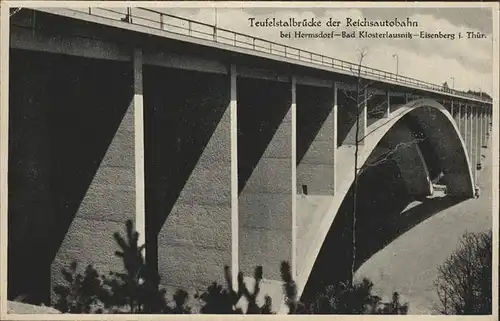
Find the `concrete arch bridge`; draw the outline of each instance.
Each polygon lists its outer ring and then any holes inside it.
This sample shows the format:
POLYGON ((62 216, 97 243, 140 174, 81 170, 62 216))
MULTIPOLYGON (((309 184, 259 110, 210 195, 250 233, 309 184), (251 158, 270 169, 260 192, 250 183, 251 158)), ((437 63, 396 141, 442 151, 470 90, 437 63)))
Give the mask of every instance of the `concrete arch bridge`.
MULTIPOLYGON (((214 281, 224 283, 223 265, 230 266, 234 277, 239 270, 251 276, 256 265, 264 266, 264 292, 280 300, 280 262, 289 261, 301 293, 328 279, 326 259, 331 245, 336 243, 336 236, 348 235, 347 224, 354 172, 354 150, 359 144, 358 162, 361 172, 358 187, 358 213, 396 213, 413 201, 434 198, 445 186, 447 197, 456 201, 474 197, 476 172, 481 163, 480 147, 486 144, 491 121, 491 100, 406 77, 313 53, 147 9, 136 8, 22 9, 10 17, 9 94, 9 207, 9 299, 26 293, 32 302, 50 301, 53 286, 61 281, 60 269, 77 259, 82 267, 91 264, 104 273, 121 268, 115 256, 114 232, 123 231, 125 220, 132 219, 146 246, 146 260, 158 269, 162 285, 171 291, 180 287, 190 291, 203 290, 214 281), (35 260, 39 268, 33 271, 31 261, 35 260)), ((360 228, 375 236, 373 215, 360 222, 360 228)), ((359 256, 360 261, 370 255, 374 248, 359 256)), ((349 262, 349 258, 338 257, 338 261, 349 262)))

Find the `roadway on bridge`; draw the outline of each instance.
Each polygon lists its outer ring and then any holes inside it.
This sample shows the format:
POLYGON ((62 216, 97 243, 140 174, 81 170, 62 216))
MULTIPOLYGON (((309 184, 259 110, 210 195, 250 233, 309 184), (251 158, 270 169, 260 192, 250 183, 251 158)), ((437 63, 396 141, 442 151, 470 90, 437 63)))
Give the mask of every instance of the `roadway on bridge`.
POLYGON ((439 302, 433 283, 438 274, 437 269, 451 254, 457 247, 459 239, 463 233, 467 231, 471 232, 486 231, 492 227, 492 169, 491 138, 487 149, 482 148, 482 155, 487 155, 483 162, 483 168, 478 174, 478 184, 482 193, 478 199, 470 199, 442 211, 430 217, 400 236, 382 250, 375 254, 358 269, 357 277, 366 276, 375 283, 374 290, 386 299, 390 299, 392 292, 396 291, 400 293, 402 302, 410 302, 409 314, 436 314, 435 305, 439 302))

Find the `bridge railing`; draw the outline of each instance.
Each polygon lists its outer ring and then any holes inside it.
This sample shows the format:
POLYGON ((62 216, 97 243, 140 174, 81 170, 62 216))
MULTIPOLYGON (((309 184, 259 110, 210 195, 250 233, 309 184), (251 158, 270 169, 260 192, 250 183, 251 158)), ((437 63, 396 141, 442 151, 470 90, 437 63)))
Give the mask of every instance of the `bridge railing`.
POLYGON ((392 81, 398 84, 416 87, 421 89, 437 91, 452 94, 458 96, 490 102, 492 101, 469 93, 448 88, 428 82, 382 70, 319 54, 306 50, 289 46, 253 36, 218 27, 214 25, 201 22, 142 7, 122 8, 89 7, 91 8, 72 8, 71 10, 85 12, 91 15, 126 22, 133 24, 167 31, 171 33, 212 41, 219 43, 266 53, 287 58, 349 72, 354 76, 367 76, 384 81, 392 81))

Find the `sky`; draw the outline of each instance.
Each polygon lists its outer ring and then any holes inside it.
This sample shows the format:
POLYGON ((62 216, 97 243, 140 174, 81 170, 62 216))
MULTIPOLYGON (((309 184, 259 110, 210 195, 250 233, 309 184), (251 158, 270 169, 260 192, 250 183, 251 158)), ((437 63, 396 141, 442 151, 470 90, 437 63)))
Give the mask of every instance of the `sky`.
MULTIPOLYGON (((459 90, 477 90, 481 89, 491 95, 493 86, 492 59, 493 42, 491 9, 485 8, 317 8, 246 8, 180 8, 156 9, 164 12, 214 25, 215 19, 219 27, 248 34, 336 58, 355 62, 359 61, 359 50, 366 47, 367 53, 363 64, 380 69, 395 72, 398 64, 399 74, 438 84, 445 82, 459 90), (291 39, 280 38, 280 31, 297 30, 297 28, 289 28, 251 27, 248 18, 262 20, 266 18, 287 19, 292 16, 297 19, 312 18, 326 22, 330 17, 336 20, 341 20, 343 25, 347 16, 354 19, 361 18, 383 20, 397 18, 404 21, 408 17, 412 20, 418 22, 418 27, 404 28, 391 27, 369 28, 359 28, 355 31, 361 30, 417 33, 421 31, 431 32, 456 33, 461 32, 463 36, 468 31, 480 31, 487 36, 483 39, 470 39, 465 38, 452 40, 444 39, 291 39), (397 63, 394 54, 398 57, 399 63, 397 63)), ((334 28, 322 26, 318 28, 300 28, 305 32, 330 31, 334 28)), ((344 31, 354 30, 343 26, 337 30, 344 31)))

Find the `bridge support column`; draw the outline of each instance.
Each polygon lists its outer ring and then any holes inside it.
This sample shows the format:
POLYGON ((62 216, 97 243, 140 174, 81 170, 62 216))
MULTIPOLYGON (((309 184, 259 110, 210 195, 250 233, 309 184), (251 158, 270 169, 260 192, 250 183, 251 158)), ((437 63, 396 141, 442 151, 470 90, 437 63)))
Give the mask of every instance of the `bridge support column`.
POLYGON ((487 122, 488 128, 488 136, 490 136, 490 133, 492 129, 492 111, 491 107, 492 109, 491 105, 489 108, 488 115, 488 124, 487 122))
POLYGON ((291 111, 292 115, 291 136, 291 158, 292 176, 291 174, 292 182, 292 229, 291 238, 292 236, 291 245, 292 250, 291 257, 291 271, 293 279, 297 277, 297 206, 297 172, 298 168, 297 149, 297 104, 297 85, 296 76, 292 74, 291 81, 291 111))
POLYGON ((473 127, 472 129, 473 124, 472 119, 473 119, 472 110, 472 106, 467 104, 466 105, 466 131, 465 136, 466 144, 466 148, 469 161, 469 165, 471 166, 471 170, 473 174, 473 170, 472 165, 473 163, 472 151, 473 131, 473 127))
POLYGON ((488 107, 485 107, 485 109, 483 113, 483 123, 484 131, 483 133, 484 137, 484 141, 483 145, 484 147, 488 147, 489 128, 489 111, 488 107))
POLYGON ((135 148, 135 192, 136 196, 135 217, 135 227, 137 232, 139 233, 138 246, 141 246, 145 244, 146 227, 145 206, 145 179, 144 146, 144 115, 143 92, 143 70, 142 50, 135 48, 133 54, 133 66, 134 88, 134 94, 131 106, 134 112, 134 124, 135 128, 134 132, 135 148))
POLYGON ((334 81, 333 88, 333 95, 334 97, 333 106, 333 143, 333 191, 335 194, 337 183, 337 165, 338 161, 337 157, 338 139, 338 83, 334 81))
POLYGON ((485 106, 481 105, 480 110, 480 115, 479 119, 480 123, 480 147, 483 148, 485 142, 485 138, 484 131, 485 133, 484 120, 484 107, 485 106))
POLYGON ((477 106, 473 105, 471 105, 471 167, 473 175, 474 183, 477 183, 477 160, 478 162, 477 155, 477 137, 478 133, 477 118, 477 106))
POLYGON ((486 148, 488 144, 488 128, 489 130, 488 123, 488 119, 487 121, 488 115, 488 107, 485 106, 483 112, 483 127, 484 143, 483 143, 486 148))
POLYGON ((454 104, 452 100, 443 100, 442 104, 449 113, 453 116, 454 111, 455 113, 455 108, 454 104))
POLYGON ((461 138, 463 141, 466 148, 467 150, 467 141, 466 137, 467 127, 467 106, 464 104, 460 102, 459 104, 460 116, 460 130, 461 138))
POLYGON ((459 103, 453 101, 451 102, 452 106, 452 115, 454 119, 456 125, 459 131, 460 131, 461 123, 461 111, 459 103))
POLYGON ((231 138, 231 236, 232 240, 231 245, 231 265, 232 283, 233 289, 238 289, 238 284, 237 277, 239 270, 239 237, 239 228, 238 217, 239 213, 238 206, 238 157, 237 138, 238 134, 237 113, 237 72, 236 65, 231 64, 229 69, 230 83, 230 116, 231 138))
POLYGON ((362 101, 359 113, 360 113, 359 119, 360 119, 359 129, 358 140, 358 144, 363 145, 364 145, 364 138, 366 134, 367 130, 367 126, 368 106, 368 100, 369 98, 368 93, 368 89, 364 89, 362 97, 362 101))
POLYGON ((487 121, 486 119, 487 132, 486 130, 487 137, 489 137, 491 136, 492 124, 491 126, 492 120, 492 112, 491 107, 489 107, 487 113, 487 121))
POLYGON ((387 90, 386 96, 387 94, 386 103, 386 110, 384 116, 385 118, 389 118, 390 116, 390 90, 387 90))
POLYGON ((476 165, 478 171, 482 168, 481 150, 482 146, 482 106, 480 105, 476 107, 476 129, 477 127, 476 136, 476 165))

